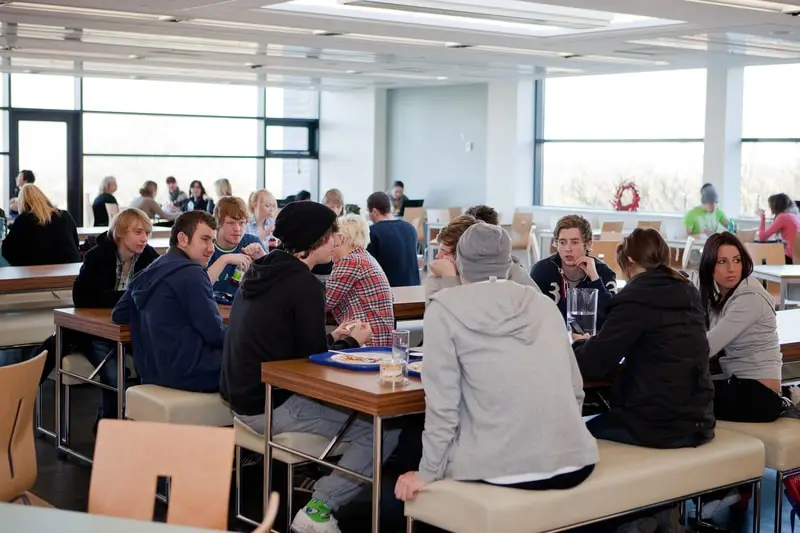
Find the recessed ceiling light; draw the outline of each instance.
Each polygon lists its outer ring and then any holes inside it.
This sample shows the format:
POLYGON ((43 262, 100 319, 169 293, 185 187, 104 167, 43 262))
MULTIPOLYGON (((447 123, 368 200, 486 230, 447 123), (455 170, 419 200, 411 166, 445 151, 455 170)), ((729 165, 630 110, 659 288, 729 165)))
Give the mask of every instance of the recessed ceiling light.
POLYGON ((764 0, 686 0, 694 3, 698 3, 714 5, 722 7, 727 7, 753 10, 758 11, 770 12, 787 14, 796 16, 800 11, 800 2, 794 2, 790 3, 764 0))
POLYGON ((359 74, 359 71, 353 70, 348 70, 344 72, 346 73, 344 74, 352 75, 359 74))
POLYGON ((344 34, 342 32, 338 32, 326 30, 313 30, 311 35, 318 36, 340 36, 344 34))
POLYGON ((446 76, 437 76, 436 79, 441 81, 448 80, 448 77, 446 76))
POLYGON ((130 59, 136 60, 143 59, 143 57, 135 54, 130 54, 127 56, 129 60, 130 59))

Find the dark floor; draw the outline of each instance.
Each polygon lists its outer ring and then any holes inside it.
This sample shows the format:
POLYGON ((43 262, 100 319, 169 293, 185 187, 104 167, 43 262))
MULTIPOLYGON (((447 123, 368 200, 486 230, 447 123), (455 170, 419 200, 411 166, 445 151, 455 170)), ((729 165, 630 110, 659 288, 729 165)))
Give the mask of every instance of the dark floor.
MULTIPOLYGON (((36 444, 39 472, 36 484, 31 491, 58 508, 80 511, 87 511, 91 467, 57 454, 50 438, 39 437, 36 444)), ((72 398, 72 425, 71 444, 74 449, 91 457, 94 444, 92 429, 100 399, 99 389, 84 387, 73 387, 72 398)), ((393 497, 393 487, 396 476, 406 469, 388 464, 385 470, 383 523, 382 530, 391 533, 404 531, 401 506, 393 497)), ((261 516, 262 482, 262 473, 261 463, 243 468, 243 482, 244 492, 243 511, 246 516, 257 517, 261 516)), ((363 532, 369 530, 369 492, 365 491, 360 501, 340 510, 337 514, 343 532, 363 532)), ((761 520, 761 532, 774 532, 772 504, 775 493, 775 473, 769 473, 763 480, 762 498, 764 502, 761 520)), ((44 404, 44 427, 53 430, 53 383, 49 382, 45 385, 44 404)), ((751 531, 752 512, 748 511, 747 515, 728 524, 732 531, 751 531)), ((235 518, 232 489, 229 522, 229 530, 246 532, 253 529, 235 518)), ((285 472, 277 466, 272 483, 274 487, 285 487, 285 472)), ((783 532, 791 531, 789 520, 790 508, 784 497, 783 532)), ((155 519, 163 521, 166 514, 166 507, 158 502, 155 519)), ((280 531, 285 530, 286 517, 283 511, 279 515, 275 527, 280 531)), ((297 490, 294 501, 298 505, 304 504, 308 495, 297 490)), ((418 528, 420 533, 426 530, 418 528)))

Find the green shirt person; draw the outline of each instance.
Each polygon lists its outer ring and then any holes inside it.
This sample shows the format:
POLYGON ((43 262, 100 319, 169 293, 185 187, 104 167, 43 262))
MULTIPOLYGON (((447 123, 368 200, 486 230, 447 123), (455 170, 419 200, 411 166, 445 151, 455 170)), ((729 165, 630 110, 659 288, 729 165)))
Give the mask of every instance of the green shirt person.
POLYGON ((724 231, 728 226, 729 220, 726 214, 717 206, 719 199, 718 193, 712 184, 706 183, 701 189, 701 205, 695 207, 687 212, 683 220, 688 235, 709 235, 720 231, 724 231))

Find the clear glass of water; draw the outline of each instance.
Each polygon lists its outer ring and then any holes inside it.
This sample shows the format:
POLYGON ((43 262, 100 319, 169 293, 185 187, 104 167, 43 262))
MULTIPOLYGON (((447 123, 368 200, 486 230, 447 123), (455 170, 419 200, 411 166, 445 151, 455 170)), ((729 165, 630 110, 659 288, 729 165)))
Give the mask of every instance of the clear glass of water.
POLYGON ((566 315, 568 328, 574 322, 586 333, 593 336, 596 334, 597 304, 598 300, 598 289, 576 288, 570 288, 567 291, 566 315))
POLYGON ((391 357, 385 359, 381 361, 379 366, 380 372, 380 380, 382 383, 395 384, 404 384, 408 382, 408 374, 409 348, 410 332, 407 330, 393 330, 391 334, 392 342, 392 348, 391 357))

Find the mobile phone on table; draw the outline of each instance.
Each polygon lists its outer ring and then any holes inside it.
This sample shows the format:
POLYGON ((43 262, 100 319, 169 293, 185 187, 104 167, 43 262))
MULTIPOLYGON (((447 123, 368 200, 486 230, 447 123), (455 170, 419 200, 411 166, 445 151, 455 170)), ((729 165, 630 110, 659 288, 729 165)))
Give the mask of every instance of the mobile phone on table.
POLYGON ((586 333, 577 322, 573 321, 571 322, 570 323, 570 327, 573 333, 577 335, 583 335, 586 333))

